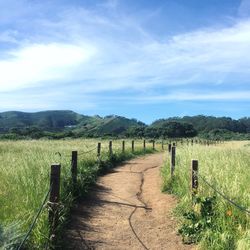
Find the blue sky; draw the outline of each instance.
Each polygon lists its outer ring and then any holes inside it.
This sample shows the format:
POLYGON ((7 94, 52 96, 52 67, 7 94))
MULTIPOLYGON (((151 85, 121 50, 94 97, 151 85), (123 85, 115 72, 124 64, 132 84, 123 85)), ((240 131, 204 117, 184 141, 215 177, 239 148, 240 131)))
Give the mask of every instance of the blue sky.
POLYGON ((52 0, 39 1, 35 0, 0 0, 0 110, 38 111, 42 110, 69 109, 84 114, 92 115, 96 114, 103 115, 114 114, 136 118, 148 123, 158 118, 202 114, 238 118, 249 115, 250 103, 250 0, 150 0, 52 0))

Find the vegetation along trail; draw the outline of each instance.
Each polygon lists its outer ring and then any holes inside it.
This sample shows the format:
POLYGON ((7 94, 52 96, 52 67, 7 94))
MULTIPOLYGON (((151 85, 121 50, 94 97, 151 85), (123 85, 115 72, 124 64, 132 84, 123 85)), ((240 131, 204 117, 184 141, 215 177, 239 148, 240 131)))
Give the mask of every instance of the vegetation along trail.
POLYGON ((193 246, 183 245, 180 237, 176 235, 176 223, 173 219, 171 214, 172 210, 176 205, 176 199, 169 195, 161 193, 161 185, 160 168, 163 162, 163 154, 159 153, 148 156, 141 157, 127 162, 106 175, 99 178, 97 184, 90 193, 87 199, 82 200, 73 211, 71 222, 66 234, 67 241, 69 245, 67 249, 176 249, 192 249, 193 246))

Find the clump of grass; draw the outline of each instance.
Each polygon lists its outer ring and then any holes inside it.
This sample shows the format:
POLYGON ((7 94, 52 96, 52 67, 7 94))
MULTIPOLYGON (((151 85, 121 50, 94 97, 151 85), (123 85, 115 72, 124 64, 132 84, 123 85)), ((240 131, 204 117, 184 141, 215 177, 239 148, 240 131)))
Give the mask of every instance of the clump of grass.
MULTIPOLYGON (((191 146, 178 146, 176 150, 176 167, 174 179, 170 180, 169 161, 166 162, 162 172, 163 180, 163 191, 169 192, 175 194, 179 199, 179 203, 175 210, 176 215, 182 225, 180 232, 182 233, 183 237, 186 242, 199 242, 200 249, 242 249, 249 243, 250 217, 247 213, 241 211, 227 202, 219 195, 214 190, 210 188, 199 178, 199 186, 197 198, 203 201, 208 201, 212 196, 216 200, 211 209, 213 213, 210 219, 211 223, 204 226, 204 222, 208 217, 196 212, 195 208, 199 205, 192 201, 190 173, 191 158, 199 160, 199 173, 206 178, 206 180, 223 193, 228 196, 237 203, 249 210, 250 206, 250 174, 249 169, 250 163, 249 148, 244 146, 246 142, 229 142, 218 146, 203 146, 199 145, 191 146)), ((250 249, 250 245, 246 249, 250 249)))
POLYGON ((16 249, 19 242, 23 235, 20 232, 20 224, 19 222, 15 222, 15 223, 10 224, 7 226, 0 225, 0 249, 4 249, 9 250, 16 249))

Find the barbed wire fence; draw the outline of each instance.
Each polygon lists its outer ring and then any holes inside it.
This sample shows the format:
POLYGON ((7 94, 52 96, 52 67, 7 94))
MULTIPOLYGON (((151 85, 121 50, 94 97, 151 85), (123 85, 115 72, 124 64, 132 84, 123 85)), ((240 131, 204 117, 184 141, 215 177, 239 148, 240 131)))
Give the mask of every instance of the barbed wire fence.
POLYGON ((46 193, 40 207, 39 208, 30 226, 21 243, 18 248, 18 250, 21 250, 25 244, 32 232, 32 231, 34 228, 38 219, 41 214, 43 210, 46 206, 47 201, 52 187, 52 184, 46 193))
MULTIPOLYGON (((36 225, 37 222, 45 207, 49 204, 57 204, 54 202, 48 201, 53 187, 54 183, 52 182, 48 190, 44 195, 41 205, 38 209, 30 226, 28 230, 24 235, 23 239, 17 249, 22 250, 23 249, 31 234, 36 225)), ((102 158, 101 149, 101 143, 90 149, 83 151, 74 151, 70 154, 64 154, 59 151, 55 152, 55 156, 60 156, 57 160, 60 164, 58 163, 59 167, 64 159, 64 163, 69 164, 73 167, 74 161, 73 152, 77 152, 77 156, 84 156, 92 153, 97 150, 97 164, 100 164, 102 158)), ((112 141, 109 142, 109 147, 107 147, 108 151, 107 155, 109 157, 115 154, 121 153, 125 153, 125 141, 123 141, 121 148, 117 148, 113 149, 112 145, 112 141)), ((227 197, 217 190, 217 193, 223 197, 229 202, 237 207, 243 211, 243 210, 250 214, 250 211, 239 205, 227 197)), ((164 150, 164 146, 167 145, 169 146, 170 140, 169 143, 164 143, 164 141, 161 141, 161 149, 164 150)), ((132 140, 131 151, 133 154, 135 151, 135 144, 132 140)), ((206 181, 203 177, 199 175, 203 180, 206 184, 215 190, 215 188, 206 181)), ((153 150, 155 150, 155 140, 150 140, 153 150)), ((144 139, 142 148, 145 153, 146 146, 146 142, 144 139)), ((48 247, 50 238, 49 236, 46 245, 46 250, 48 247)), ((204 144, 204 142, 196 141, 197 144, 204 144)), ((177 140, 172 145, 177 146, 177 140)), ((58 182, 56 185, 58 190, 59 192, 58 182)), ((74 174, 72 171, 72 178, 74 178, 73 175, 74 174)), ((190 141, 185 142, 188 144, 190 141)), ((77 168, 75 171, 77 172, 77 168)))
MULTIPOLYGON (((191 169, 191 187, 192 197, 197 194, 198 186, 198 179, 201 180, 207 186, 211 189, 224 200, 228 203, 232 205, 239 210, 247 214, 248 215, 250 215, 250 210, 247 208, 236 202, 231 198, 212 184, 208 182, 206 178, 198 172, 198 160, 192 160, 191 169)), ((173 180, 174 173, 175 169, 176 147, 176 143, 173 143, 169 144, 169 150, 168 152, 170 156, 170 167, 171 179, 173 180)))
MULTIPOLYGON (((67 164, 71 165, 72 178, 73 182, 78 180, 74 176, 74 174, 77 174, 77 160, 78 160, 77 156, 85 156, 93 153, 95 150, 97 159, 96 164, 100 164, 102 159, 101 148, 101 143, 98 143, 98 145, 90 149, 84 151, 72 151, 71 154, 66 154, 58 151, 53 154, 59 159, 54 159, 60 163, 51 165, 51 174, 50 178, 51 181, 50 186, 46 193, 45 193, 40 206, 37 211, 32 221, 32 222, 27 231, 24 235, 22 240, 20 244, 17 248, 17 250, 22 250, 27 246, 27 242, 33 231, 36 225, 39 218, 46 207, 49 206, 49 217, 54 216, 52 217, 58 216, 58 211, 57 211, 59 203, 60 183, 60 170, 62 162, 67 164), (75 165, 76 169, 72 170, 75 165), (76 152, 76 154, 72 153, 76 152), (75 156, 72 155, 76 155, 76 159, 75 156)), ((110 143, 106 153, 107 156, 110 157, 115 154, 125 153, 125 146, 118 149, 114 150, 111 143, 110 143)), ((50 246, 51 236, 52 235, 48 236, 46 245, 45 250, 50 246)), ((50 234, 54 233, 54 229, 55 225, 51 225, 50 234)), ((130 149, 133 154, 134 152, 134 141, 130 149)), ((57 218, 52 218, 53 223, 59 219, 57 218)), ((154 141, 152 146, 154 147, 154 141)))
POLYGON ((226 201, 235 207, 243 212, 244 212, 249 215, 250 215, 250 210, 249 210, 241 205, 237 203, 230 198, 221 191, 219 190, 213 185, 207 181, 205 177, 204 178, 201 174, 197 174, 198 178, 199 176, 201 180, 216 193, 219 195, 226 201))

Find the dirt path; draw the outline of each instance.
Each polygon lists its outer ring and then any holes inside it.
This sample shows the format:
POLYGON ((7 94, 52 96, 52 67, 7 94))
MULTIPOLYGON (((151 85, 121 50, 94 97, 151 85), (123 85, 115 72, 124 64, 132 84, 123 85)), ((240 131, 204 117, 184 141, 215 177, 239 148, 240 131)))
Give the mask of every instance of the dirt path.
POLYGON ((170 249, 174 250, 183 249, 192 249, 192 246, 182 245, 181 238, 176 235, 176 224, 171 215, 171 211, 176 206, 176 201, 172 196, 161 193, 160 185, 161 181, 160 172, 160 168, 163 162, 163 154, 154 154, 129 161, 119 167, 115 168, 111 173, 99 178, 96 186, 90 193, 89 198, 84 200, 74 209, 71 224, 66 234, 68 245, 68 249, 155 249, 170 249))

